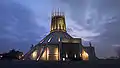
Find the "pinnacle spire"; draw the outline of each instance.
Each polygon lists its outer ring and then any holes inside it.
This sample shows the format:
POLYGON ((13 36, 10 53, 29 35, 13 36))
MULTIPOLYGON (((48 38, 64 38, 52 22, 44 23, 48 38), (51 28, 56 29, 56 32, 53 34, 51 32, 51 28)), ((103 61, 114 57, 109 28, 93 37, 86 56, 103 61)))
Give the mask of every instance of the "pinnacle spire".
POLYGON ((56 11, 56 9, 52 11, 52 16, 64 16, 64 12, 61 11, 59 7, 56 11))
POLYGON ((60 11, 60 8, 58 8, 58 9, 53 11, 52 14, 52 15, 51 19, 52 17, 51 22, 51 28, 50 32, 59 31, 67 32, 66 31, 66 26, 64 13, 60 11))

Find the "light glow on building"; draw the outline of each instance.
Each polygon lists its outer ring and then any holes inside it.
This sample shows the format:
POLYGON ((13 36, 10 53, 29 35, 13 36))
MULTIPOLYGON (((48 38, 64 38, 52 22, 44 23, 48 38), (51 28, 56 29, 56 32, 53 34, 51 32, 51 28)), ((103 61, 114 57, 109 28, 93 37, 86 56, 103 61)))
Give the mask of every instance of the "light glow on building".
POLYGON ((88 53, 83 50, 81 56, 83 60, 89 60, 89 56, 88 53))
POLYGON ((44 52, 41 57, 42 60, 49 60, 49 48, 46 48, 44 52))
POLYGON ((47 48, 47 61, 49 58, 49 48, 47 48))
POLYGON ((53 37, 49 38, 48 42, 50 42, 52 38, 53 37))
POLYGON ((76 58, 76 54, 74 54, 75 59, 76 58))
POLYGON ((60 38, 58 38, 59 43, 60 42, 60 38))
POLYGON ((42 55, 41 58, 43 60, 47 59, 46 58, 46 50, 45 50, 42 55))
POLYGON ((65 58, 61 58, 63 59, 64 62, 65 60, 65 58))
POLYGON ((66 52, 66 58, 68 58, 68 54, 66 52))
POLYGON ((58 31, 60 28, 58 23, 58 25, 58 31))
POLYGON ((58 52, 58 48, 55 48, 55 60, 58 60, 59 53, 58 52))
POLYGON ((34 51, 32 54, 32 59, 34 59, 35 60, 37 56, 37 51, 34 51))

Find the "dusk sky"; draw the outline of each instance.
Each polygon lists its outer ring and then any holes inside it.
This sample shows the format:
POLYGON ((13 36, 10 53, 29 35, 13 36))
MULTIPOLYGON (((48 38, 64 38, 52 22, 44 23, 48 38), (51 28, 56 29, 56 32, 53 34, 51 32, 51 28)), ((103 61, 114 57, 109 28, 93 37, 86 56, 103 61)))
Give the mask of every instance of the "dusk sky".
POLYGON ((78 37, 82 38, 85 42, 84 43, 85 46, 88 46, 88 42, 86 41, 91 41, 94 47, 95 47, 96 55, 99 57, 103 57, 116 56, 116 52, 115 49, 120 46, 120 0, 0 0, 0 53, 4 52, 8 52, 9 50, 14 48, 14 49, 22 51, 25 53, 28 52, 31 46, 31 44, 36 44, 49 33, 50 28, 50 24, 51 14, 53 10, 60 8, 60 10, 64 12, 66 16, 66 20, 67 28, 69 34, 74 37, 78 37))

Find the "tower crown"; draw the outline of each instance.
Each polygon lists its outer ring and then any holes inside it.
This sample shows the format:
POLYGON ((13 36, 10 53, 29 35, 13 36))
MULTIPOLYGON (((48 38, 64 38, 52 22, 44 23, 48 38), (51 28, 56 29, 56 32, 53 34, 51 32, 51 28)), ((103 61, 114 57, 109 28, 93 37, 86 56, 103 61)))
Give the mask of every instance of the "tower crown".
POLYGON ((59 31, 67 32, 66 31, 66 26, 65 21, 65 17, 63 12, 61 12, 57 11, 59 12, 53 12, 52 15, 51 19, 52 17, 51 22, 51 28, 50 32, 59 31))

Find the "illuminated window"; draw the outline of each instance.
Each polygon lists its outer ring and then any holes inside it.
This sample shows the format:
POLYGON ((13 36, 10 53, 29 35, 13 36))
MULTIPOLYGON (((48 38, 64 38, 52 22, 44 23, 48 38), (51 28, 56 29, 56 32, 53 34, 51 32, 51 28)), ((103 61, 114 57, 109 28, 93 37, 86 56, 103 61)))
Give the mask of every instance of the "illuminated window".
POLYGON ((49 58, 49 48, 47 46, 47 61, 49 58))
POLYGON ((59 43, 60 42, 60 38, 58 38, 59 43))
POLYGON ((59 53, 58 52, 58 48, 55 48, 55 53, 54 51, 55 56, 55 60, 58 60, 59 53))
POLYGON ((68 58, 68 54, 66 54, 66 58, 68 58))
POLYGON ((51 27, 51 30, 53 30, 53 27, 51 27))
POLYGON ((48 42, 50 42, 52 38, 53 37, 49 38, 48 42))
POLYGON ((48 48, 44 50, 44 52, 41 57, 42 60, 47 60, 49 59, 49 49, 48 48), (46 59, 46 58, 47 58, 48 59, 46 59))
POLYGON ((76 54, 74 56, 76 59, 76 54))
POLYGON ((46 50, 45 50, 41 57, 42 60, 45 60, 46 58, 46 50))
POLYGON ((58 48, 55 48, 55 54, 58 55, 58 48))
POLYGON ((37 51, 34 51, 32 54, 32 59, 35 60, 37 56, 37 51))
POLYGON ((65 58, 61 58, 63 59, 64 62, 65 60, 65 58))
POLYGON ((81 58, 81 53, 80 56, 81 58))

